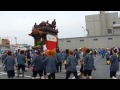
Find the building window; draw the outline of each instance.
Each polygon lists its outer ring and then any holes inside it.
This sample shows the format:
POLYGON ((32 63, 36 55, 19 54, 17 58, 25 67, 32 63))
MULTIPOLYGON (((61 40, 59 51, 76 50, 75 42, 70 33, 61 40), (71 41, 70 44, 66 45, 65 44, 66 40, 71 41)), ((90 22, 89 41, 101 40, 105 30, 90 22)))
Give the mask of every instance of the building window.
POLYGON ((83 42, 85 40, 80 40, 80 42, 83 42))
POLYGON ((108 34, 112 34, 112 30, 110 29, 108 29, 108 34))
POLYGON ((112 40, 112 38, 108 38, 108 40, 112 40))
POLYGON ((71 42, 69 39, 67 42, 71 42))
POLYGON ((9 46, 9 43, 5 43, 8 44, 9 46))
POLYGON ((98 39, 94 39, 94 41, 98 41, 98 39))
POLYGON ((116 24, 115 20, 114 22, 113 20, 113 24, 116 24))

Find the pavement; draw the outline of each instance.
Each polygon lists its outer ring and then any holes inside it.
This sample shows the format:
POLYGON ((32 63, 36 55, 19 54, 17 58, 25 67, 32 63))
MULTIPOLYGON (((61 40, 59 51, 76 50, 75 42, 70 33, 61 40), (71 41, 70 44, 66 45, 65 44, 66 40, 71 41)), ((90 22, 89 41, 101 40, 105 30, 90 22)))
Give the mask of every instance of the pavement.
MULTIPOLYGON (((106 65, 106 59, 104 58, 103 60, 101 56, 98 56, 93 59, 95 59, 95 63, 94 64, 96 68, 96 71, 92 71, 92 75, 93 79, 110 79, 110 65, 106 65)), ((21 74, 19 78, 16 77, 17 75, 17 72, 15 68, 15 74, 16 76, 15 75, 14 79, 27 79, 31 79, 32 73, 33 72, 28 69, 30 68, 26 68, 27 73, 26 71, 25 73, 25 77, 23 78, 22 77, 22 76, 21 74)), ((66 75, 66 71, 64 65, 62 65, 62 71, 57 73, 56 74, 56 79, 65 79, 66 75)), ((8 79, 7 74, 4 70, 4 67, 3 67, 0 59, 0 79, 8 79)), ((79 71, 81 66, 80 65, 79 63, 77 66, 77 71, 79 76, 80 74, 80 72, 79 71)), ((120 79, 120 72, 117 72, 117 79, 120 79)), ((75 79, 75 77, 73 75, 72 73, 69 79, 75 79)), ((39 79, 39 75, 37 75, 36 79, 39 79)))

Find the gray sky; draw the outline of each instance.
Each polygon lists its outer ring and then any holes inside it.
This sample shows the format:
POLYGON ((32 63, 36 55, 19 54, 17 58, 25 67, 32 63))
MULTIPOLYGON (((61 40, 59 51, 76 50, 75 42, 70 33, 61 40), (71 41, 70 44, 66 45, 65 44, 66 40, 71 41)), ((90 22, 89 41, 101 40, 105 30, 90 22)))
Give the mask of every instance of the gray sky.
MULTIPOLYGON (((85 16, 88 15, 99 14, 99 11, 0 11, 0 37, 9 37, 10 40, 12 44, 15 44, 15 40, 14 37, 17 37, 17 43, 24 44, 34 45, 34 41, 32 37, 27 34, 30 34, 32 32, 32 28, 35 22, 38 24, 42 22, 42 21, 46 21, 48 20, 50 24, 53 20, 54 19, 56 19, 56 25, 59 31, 58 37, 61 38, 78 37, 83 37, 84 35, 84 31, 82 27, 86 28, 85 23, 85 16)), ((112 12, 114 11, 109 11, 112 12)), ((86 36, 86 33, 85 34, 86 36)))

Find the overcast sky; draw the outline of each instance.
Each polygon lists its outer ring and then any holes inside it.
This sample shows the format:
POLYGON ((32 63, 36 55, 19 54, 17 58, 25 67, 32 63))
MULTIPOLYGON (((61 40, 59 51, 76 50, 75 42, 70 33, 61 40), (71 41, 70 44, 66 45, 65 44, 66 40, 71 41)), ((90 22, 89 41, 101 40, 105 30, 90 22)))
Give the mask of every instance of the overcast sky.
MULTIPOLYGON (((56 19, 56 25, 59 31, 58 37, 61 38, 79 37, 83 37, 84 35, 84 31, 82 27, 86 28, 85 23, 85 16, 88 15, 99 14, 99 11, 0 11, 0 37, 8 37, 12 44, 15 44, 15 40, 14 37, 17 37, 17 43, 21 44, 25 44, 34 45, 34 41, 32 37, 27 34, 30 34, 32 32, 32 28, 35 22, 38 24, 42 22, 42 21, 46 21, 48 20, 50 24, 53 20, 54 19, 56 19)), ((85 35, 87 34, 86 32, 85 35)), ((111 12, 113 12, 112 10, 111 12)))

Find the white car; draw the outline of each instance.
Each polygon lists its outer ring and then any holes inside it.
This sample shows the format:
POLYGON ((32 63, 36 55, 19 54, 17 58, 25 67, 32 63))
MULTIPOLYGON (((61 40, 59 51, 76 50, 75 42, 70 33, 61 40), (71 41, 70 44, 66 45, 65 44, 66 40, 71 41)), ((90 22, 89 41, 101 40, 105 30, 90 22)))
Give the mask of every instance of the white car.
POLYGON ((15 48, 15 51, 22 50, 27 51, 25 50, 29 50, 25 47, 23 46, 19 46, 15 48))

